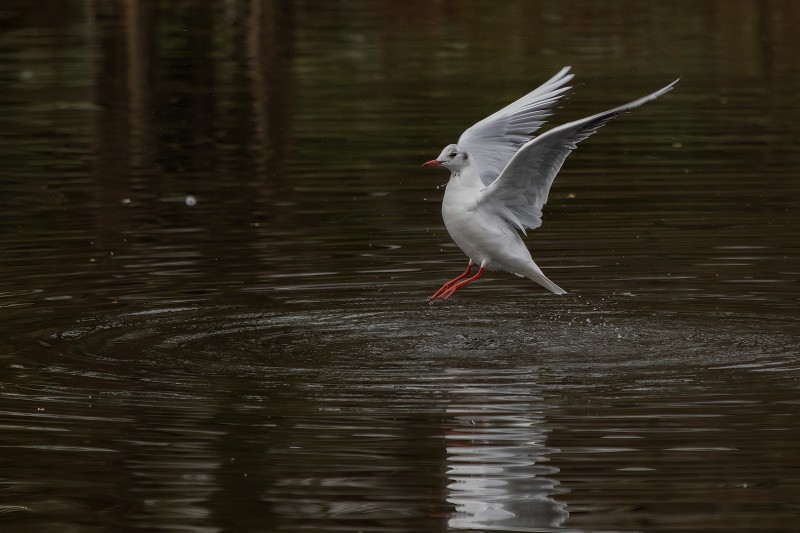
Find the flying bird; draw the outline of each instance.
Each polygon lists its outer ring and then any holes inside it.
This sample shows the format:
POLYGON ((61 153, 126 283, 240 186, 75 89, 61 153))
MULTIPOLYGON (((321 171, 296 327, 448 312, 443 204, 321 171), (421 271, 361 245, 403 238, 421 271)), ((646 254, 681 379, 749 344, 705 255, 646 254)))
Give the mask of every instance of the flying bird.
POLYGON ((503 270, 534 281, 557 295, 567 292, 548 279, 532 258, 519 233, 527 236, 526 229, 536 229, 542 225, 542 208, 546 204, 550 187, 568 155, 583 141, 612 119, 670 91, 679 80, 673 82, 658 91, 616 108, 553 128, 538 136, 532 136, 544 123, 556 103, 560 101, 571 87, 565 85, 574 77, 565 66, 557 74, 533 91, 472 126, 462 133, 457 144, 448 144, 437 158, 423 163, 423 167, 443 167, 451 171, 442 204, 443 222, 453 241, 469 258, 467 270, 445 284, 429 298, 446 300, 462 287, 480 278, 486 270, 503 270), (474 265, 480 266, 476 274, 470 275, 474 265))

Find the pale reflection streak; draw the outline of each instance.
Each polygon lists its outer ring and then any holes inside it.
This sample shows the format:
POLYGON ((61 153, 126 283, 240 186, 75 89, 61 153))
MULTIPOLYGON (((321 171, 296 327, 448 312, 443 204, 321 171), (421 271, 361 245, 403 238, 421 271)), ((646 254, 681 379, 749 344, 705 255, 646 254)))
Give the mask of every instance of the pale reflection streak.
POLYGON ((544 427, 543 402, 531 394, 531 383, 517 382, 518 373, 500 377, 501 382, 469 383, 468 378, 476 378, 474 371, 450 370, 455 375, 463 374, 461 385, 451 390, 452 403, 445 409, 450 418, 446 429, 448 490, 447 501, 456 507, 447 525, 454 529, 491 529, 500 527, 505 530, 524 531, 533 528, 553 528, 561 526, 569 516, 565 505, 553 498, 554 494, 565 492, 551 476, 560 471, 547 463, 550 455, 559 451, 545 446, 548 429, 544 427))

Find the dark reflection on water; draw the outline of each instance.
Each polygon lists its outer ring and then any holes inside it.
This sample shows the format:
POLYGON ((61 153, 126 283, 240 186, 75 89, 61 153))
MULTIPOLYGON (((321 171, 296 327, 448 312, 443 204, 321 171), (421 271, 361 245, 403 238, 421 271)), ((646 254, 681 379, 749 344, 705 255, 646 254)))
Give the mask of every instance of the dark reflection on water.
POLYGON ((632 3, 628 2, 389 3, 385 2, 37 2, 5 0, 0 7, 0 433, 0 530, 4 531, 795 531, 800 497, 797 342, 800 269, 796 133, 800 87, 795 2, 632 3), (468 125, 524 92, 565 64, 572 64, 583 85, 554 118, 567 121, 626 101, 682 76, 679 90, 603 129, 571 157, 553 189, 543 227, 527 239, 541 267, 571 294, 558 299, 527 282, 497 273, 444 305, 428 306, 425 297, 464 266, 442 227, 438 207, 446 177, 416 170, 468 125))

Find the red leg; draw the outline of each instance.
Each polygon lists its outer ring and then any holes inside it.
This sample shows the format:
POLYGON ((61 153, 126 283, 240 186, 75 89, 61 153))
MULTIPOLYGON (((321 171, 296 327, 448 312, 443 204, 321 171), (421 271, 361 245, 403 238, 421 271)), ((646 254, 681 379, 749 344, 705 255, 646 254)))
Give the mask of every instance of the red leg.
POLYGON ((477 273, 473 276, 452 286, 440 295, 440 299, 445 300, 452 296, 457 290, 466 285, 478 279, 482 276, 484 270, 483 267, 480 267, 477 273))
POLYGON ((467 268, 465 272, 457 277, 447 282, 435 293, 429 298, 432 300, 438 298, 441 294, 449 289, 453 284, 466 277, 470 274, 472 266, 472 262, 470 261, 467 268))

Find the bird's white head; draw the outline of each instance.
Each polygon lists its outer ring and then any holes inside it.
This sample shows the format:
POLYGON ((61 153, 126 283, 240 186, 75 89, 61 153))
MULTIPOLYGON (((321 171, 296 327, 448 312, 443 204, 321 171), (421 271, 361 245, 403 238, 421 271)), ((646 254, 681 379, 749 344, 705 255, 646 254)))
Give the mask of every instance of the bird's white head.
POLYGON ((467 153, 463 148, 456 144, 450 144, 442 151, 438 158, 427 162, 421 166, 425 167, 442 166, 454 172, 457 172, 470 164, 469 158, 467 153))

